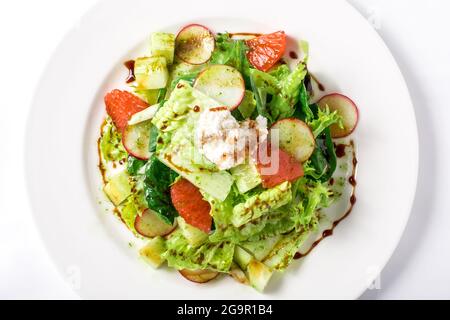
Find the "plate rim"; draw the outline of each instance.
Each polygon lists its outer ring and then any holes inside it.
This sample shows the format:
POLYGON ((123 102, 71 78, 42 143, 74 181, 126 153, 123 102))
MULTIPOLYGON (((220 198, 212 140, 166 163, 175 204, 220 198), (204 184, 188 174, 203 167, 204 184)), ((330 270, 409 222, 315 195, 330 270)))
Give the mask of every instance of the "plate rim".
MULTIPOLYGON (((414 108, 414 104, 407 83, 398 63, 387 45, 377 31, 371 28, 372 35, 383 47, 389 56, 396 68, 396 72, 400 77, 407 94, 409 104, 408 108, 414 122, 414 139, 413 147, 415 155, 413 160, 414 174, 414 184, 410 189, 408 202, 403 205, 407 208, 408 213, 398 230, 398 236, 392 249, 382 263, 382 271, 395 252, 403 235, 409 221, 416 194, 419 170, 420 154, 419 134, 418 130, 416 112, 414 108)), ((25 149, 25 159, 29 158, 28 150, 30 150, 30 136, 32 133, 30 129, 30 124, 33 120, 32 118, 38 94, 41 90, 42 83, 52 62, 53 57, 57 54, 71 35, 77 32, 77 28, 75 25, 67 32, 53 51, 40 76, 31 101, 31 107, 26 120, 25 149)), ((38 231, 39 237, 46 249, 46 251, 62 277, 64 280, 64 272, 61 267, 57 262, 56 253, 52 251, 48 244, 48 240, 40 224, 34 202, 31 188, 30 175, 31 166, 28 160, 25 163, 26 183, 27 199, 31 205, 32 217, 34 223, 38 231)), ((370 24, 359 11, 353 6, 347 2, 341 0, 339 5, 347 6, 347 9, 352 11, 364 24, 370 24)), ((83 17, 93 14, 101 5, 107 1, 103 0, 91 6, 85 13, 83 17)), ((360 297, 368 288, 363 288, 354 298, 360 297)), ((75 291, 77 295, 81 297, 80 293, 75 291)), ((376 279, 376 275, 374 275, 372 281, 376 279)))

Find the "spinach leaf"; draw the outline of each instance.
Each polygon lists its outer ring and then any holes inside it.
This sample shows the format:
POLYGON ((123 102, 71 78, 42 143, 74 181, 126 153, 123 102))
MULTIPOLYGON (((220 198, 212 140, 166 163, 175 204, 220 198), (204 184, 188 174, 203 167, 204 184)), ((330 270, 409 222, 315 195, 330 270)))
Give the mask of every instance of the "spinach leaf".
POLYGON ((312 120, 317 116, 317 112, 318 108, 317 105, 314 104, 310 106, 309 103, 310 96, 305 84, 306 83, 303 83, 300 88, 299 102, 297 103, 293 117, 294 117, 301 120, 305 122, 308 122, 312 120))
POLYGON ((178 176, 177 174, 158 160, 156 156, 152 156, 147 164, 145 172, 144 187, 145 197, 149 208, 153 210, 163 221, 169 224, 173 224, 175 218, 178 214, 172 203, 170 195, 170 187, 178 176))
POLYGON ((127 165, 127 169, 128 173, 132 176, 136 176, 137 175, 139 170, 146 164, 146 161, 138 159, 130 155, 128 156, 127 165))
POLYGON ((304 115, 306 120, 311 120, 314 118, 314 114, 309 105, 310 96, 307 90, 305 83, 303 82, 300 88, 300 97, 299 101, 301 109, 304 115))
POLYGON ((331 136, 330 129, 328 128, 323 131, 323 132, 316 140, 316 147, 310 159, 310 165, 314 168, 314 172, 309 175, 315 180, 323 182, 327 181, 331 178, 335 171, 337 166, 337 160, 334 145, 331 136))

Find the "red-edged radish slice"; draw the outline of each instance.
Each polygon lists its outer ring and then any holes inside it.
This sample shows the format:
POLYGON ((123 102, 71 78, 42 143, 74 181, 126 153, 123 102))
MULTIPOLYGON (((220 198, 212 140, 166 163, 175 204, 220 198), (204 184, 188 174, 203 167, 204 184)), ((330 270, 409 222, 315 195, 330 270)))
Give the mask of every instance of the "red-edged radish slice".
POLYGON ((338 93, 334 93, 325 96, 318 102, 318 106, 324 109, 328 106, 331 111, 337 111, 343 120, 343 127, 345 128, 340 128, 339 125, 335 124, 330 127, 331 134, 333 138, 340 138, 345 137, 351 134, 355 129, 358 123, 359 117, 359 111, 355 103, 351 99, 344 95, 338 93))
POLYGON ((243 99, 245 94, 245 85, 244 80, 240 72, 235 68, 225 65, 212 65, 200 73, 194 83, 194 88, 214 99, 222 105, 226 106, 231 110, 233 110, 239 106, 243 99))
POLYGON ((215 39, 211 31, 207 28, 198 24, 192 24, 183 28, 178 34, 175 41, 175 50, 177 57, 189 64, 197 65, 205 63, 210 59, 215 47, 215 39))
POLYGON ((122 138, 122 142, 127 152, 136 158, 143 160, 148 160, 152 154, 149 150, 151 124, 150 120, 133 125, 128 125, 124 130, 122 138))
POLYGON ((303 163, 310 158, 315 148, 315 139, 311 130, 307 124, 300 120, 295 118, 287 118, 277 122, 272 126, 271 130, 279 130, 279 142, 280 148, 284 150, 294 157, 298 161, 303 163))
POLYGON ((143 236, 151 238, 159 236, 164 236, 170 234, 176 227, 176 221, 172 226, 166 223, 157 216, 157 214, 150 209, 143 210, 142 216, 137 216, 135 222, 135 228, 137 232, 143 236))
POLYGON ((219 274, 219 273, 214 271, 208 270, 192 270, 184 269, 179 271, 182 276, 190 281, 197 283, 205 283, 210 281, 216 278, 219 274))

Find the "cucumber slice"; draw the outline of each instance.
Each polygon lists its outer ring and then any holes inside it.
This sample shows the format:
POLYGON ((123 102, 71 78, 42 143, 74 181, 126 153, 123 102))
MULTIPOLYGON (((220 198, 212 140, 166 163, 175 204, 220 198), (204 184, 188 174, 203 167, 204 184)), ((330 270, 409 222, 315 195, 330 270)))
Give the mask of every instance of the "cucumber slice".
POLYGON ((178 34, 175 41, 176 49, 175 48, 176 56, 187 63, 197 65, 205 63, 210 59, 215 47, 215 40, 213 35, 209 29, 201 25, 196 24, 192 24, 183 28, 178 34))
POLYGON ((197 283, 205 283, 210 281, 216 278, 219 274, 220 273, 210 270, 190 270, 184 269, 179 271, 182 276, 190 281, 197 283))
POLYGON ((174 60, 175 42, 175 35, 170 33, 166 33, 156 32, 157 33, 152 33, 151 38, 151 52, 153 57, 159 56, 165 58, 168 65, 172 64, 174 60))
POLYGON ((292 155, 296 160, 303 163, 308 160, 314 151, 315 147, 315 141, 313 133, 307 124, 300 120, 295 118, 289 118, 278 121, 270 128, 273 130, 279 130, 279 138, 280 148, 292 155))
POLYGON ((178 223, 179 226, 183 235, 189 243, 191 245, 195 247, 205 242, 208 237, 208 234, 199 229, 196 228, 192 226, 185 222, 185 221, 182 217, 178 217, 177 219, 178 223))
POLYGON ((335 124, 330 127, 331 134, 333 138, 342 138, 347 136, 351 134, 355 129, 357 125, 359 118, 359 111, 355 103, 351 99, 346 96, 337 93, 333 93, 323 97, 318 103, 318 106, 323 109, 327 107, 332 111, 337 111, 343 120, 343 128, 339 127, 339 125, 335 124))
POLYGON ((134 93, 140 98, 146 102, 150 105, 153 105, 157 103, 160 90, 161 89, 145 89, 135 88, 134 93))
POLYGON ((122 138, 122 142, 127 152, 136 158, 143 160, 147 160, 150 158, 151 154, 149 146, 150 142, 150 134, 152 125, 150 120, 133 125, 128 125, 124 130, 122 138))
POLYGON ((118 206, 130 196, 132 187, 129 179, 129 175, 124 171, 117 174, 105 185, 104 190, 105 193, 115 206, 118 206))
POLYGON ((247 267, 251 260, 253 260, 253 256, 248 252, 244 249, 239 246, 236 246, 235 249, 234 256, 234 260, 239 266, 242 270, 247 270, 247 267))
POLYGON ((132 126, 143 122, 152 119, 158 110, 159 108, 159 104, 155 104, 155 105, 150 106, 142 111, 136 113, 132 116, 128 122, 128 125, 132 126))
POLYGON ((164 260, 162 257, 162 253, 166 250, 165 244, 165 240, 161 237, 155 237, 148 242, 139 252, 141 257, 148 263, 155 268, 157 268, 163 264, 164 260))
POLYGON ((272 272, 266 265, 256 260, 252 260, 249 264, 247 270, 250 283, 252 287, 253 287, 260 292, 262 292, 268 283, 273 273, 272 272))
POLYGON ((165 88, 167 84, 169 76, 167 65, 166 58, 162 57, 144 57, 136 59, 135 64, 135 68, 134 70, 137 84, 139 89, 158 89, 165 88))
POLYGON ((208 96, 214 99, 223 105, 228 107, 228 109, 233 110, 239 106, 245 95, 245 85, 244 80, 240 72, 235 68, 225 65, 212 65, 199 74, 194 84, 194 88, 202 92, 208 96))
POLYGON ((141 216, 137 216, 135 222, 135 228, 138 233, 145 237, 154 238, 152 237, 163 236, 170 234, 176 227, 176 223, 170 225, 161 220, 157 215, 157 214, 150 209, 145 209, 141 216))
POLYGON ((248 278, 247 277, 244 271, 235 263, 233 263, 229 272, 229 273, 234 279, 240 283, 247 285, 249 284, 248 278))
POLYGON ((243 194, 254 188, 259 185, 262 181, 258 171, 256 165, 251 163, 245 163, 230 169, 230 171, 233 177, 237 187, 240 193, 243 194))
POLYGON ((266 258, 278 242, 280 240, 281 236, 279 235, 275 235, 277 236, 269 237, 267 238, 262 240, 251 242, 247 242, 242 244, 242 247, 246 249, 247 251, 252 253, 255 258, 259 261, 261 261, 266 258))

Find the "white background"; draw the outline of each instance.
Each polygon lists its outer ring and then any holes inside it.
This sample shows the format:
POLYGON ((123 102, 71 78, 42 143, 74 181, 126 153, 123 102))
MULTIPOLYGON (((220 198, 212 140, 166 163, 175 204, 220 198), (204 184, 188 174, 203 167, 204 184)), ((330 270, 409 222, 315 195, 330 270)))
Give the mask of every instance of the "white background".
MULTIPOLYGON (((447 130, 450 124, 450 43, 448 39, 450 3, 445 0, 414 1, 408 0, 349 0, 374 26, 390 48, 405 77, 412 96, 417 117, 420 140, 420 168, 417 194, 410 220, 399 246, 380 277, 380 289, 367 291, 362 298, 399 299, 433 298, 438 299, 450 299, 450 168, 450 141, 447 130)), ((56 269, 49 258, 34 226, 27 198, 24 180, 24 136, 28 111, 36 85, 52 52, 68 30, 76 25, 81 16, 96 1, 92 0, 22 0, 10 1, 0 0, 0 128, 0 298, 7 299, 23 298, 42 299, 77 299, 76 295, 56 269)), ((55 149, 55 161, 64 161, 58 158, 55 149)), ((398 123, 398 130, 402 130, 402 123, 398 123)))

